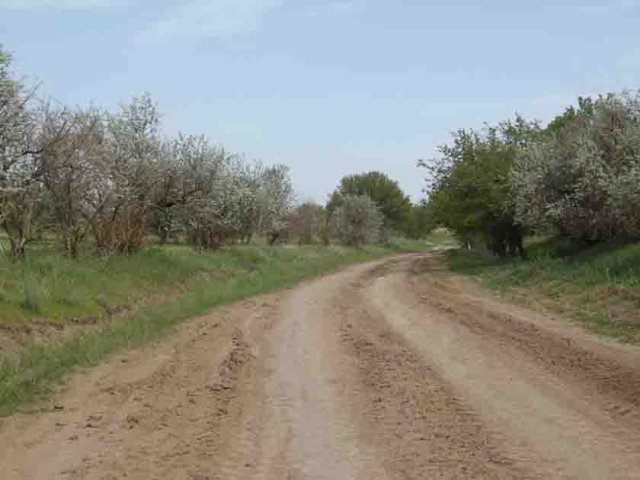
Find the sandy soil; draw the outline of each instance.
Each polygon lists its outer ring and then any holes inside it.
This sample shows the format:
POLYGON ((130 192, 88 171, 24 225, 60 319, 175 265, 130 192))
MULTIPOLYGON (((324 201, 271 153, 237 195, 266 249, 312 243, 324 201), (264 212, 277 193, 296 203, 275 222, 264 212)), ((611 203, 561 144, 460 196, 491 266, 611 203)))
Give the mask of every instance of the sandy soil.
POLYGON ((599 339, 566 322, 504 303, 442 268, 436 256, 411 254, 352 267, 275 294, 258 297, 217 310, 184 324, 169 340, 116 356, 94 368, 76 373, 56 398, 36 412, 0 419, 0 479, 380 479, 640 479, 640 349, 599 339))

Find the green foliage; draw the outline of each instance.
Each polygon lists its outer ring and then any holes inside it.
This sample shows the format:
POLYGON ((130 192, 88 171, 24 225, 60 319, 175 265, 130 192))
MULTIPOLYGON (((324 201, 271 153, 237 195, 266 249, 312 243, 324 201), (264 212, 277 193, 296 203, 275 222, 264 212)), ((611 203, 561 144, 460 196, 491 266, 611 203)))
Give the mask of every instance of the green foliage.
POLYGON ((345 196, 368 196, 376 205, 384 217, 384 227, 399 231, 403 231, 411 209, 410 201, 400 188, 398 182, 391 179, 384 173, 374 171, 365 173, 346 176, 342 178, 338 187, 331 195, 326 209, 332 214, 343 202, 345 196))
POLYGON ((404 227, 404 232, 408 238, 415 239, 423 239, 436 227, 435 217, 429 205, 425 202, 417 205, 412 205, 404 227))
POLYGON ((170 293, 173 286, 181 283, 194 276, 213 274, 220 265, 216 258, 203 252, 180 246, 167 246, 166 248, 150 247, 127 257, 116 255, 107 257, 84 256, 73 259, 51 250, 34 251, 22 261, 17 261, 5 256, 0 256, 0 274, 4 298, 0 306, 0 323, 4 322, 25 320, 34 316, 42 316, 50 319, 79 318, 105 314, 105 308, 115 308, 130 305, 147 297, 163 293, 170 293))
POLYGON ((481 131, 460 130, 455 133, 452 144, 441 147, 442 157, 428 162, 419 162, 429 170, 428 184, 429 205, 437 223, 449 228, 467 247, 485 243, 488 248, 498 255, 521 253, 523 229, 558 234, 580 244, 591 244, 614 238, 640 238, 640 93, 626 93, 602 95, 595 99, 579 97, 577 107, 569 106, 543 129, 535 122, 528 122, 520 117, 481 131))
POLYGON ((593 115, 594 111, 594 101, 589 97, 578 97, 578 108, 571 106, 567 107, 563 113, 563 114, 557 116, 549 123, 545 129, 546 132, 555 135, 561 134, 564 130, 575 122, 580 117, 593 115))
POLYGON ((457 245, 457 241, 450 231, 442 227, 435 228, 423 238, 425 243, 432 247, 440 247, 455 248, 457 245))
POLYGON ((471 130, 460 130, 453 134, 453 144, 440 146, 441 158, 419 163, 429 171, 429 206, 436 222, 453 231, 462 242, 472 245, 482 241, 495 253, 500 255, 522 253, 522 232, 520 224, 515 220, 511 193, 510 172, 517 154, 526 144, 539 135, 540 128, 536 122, 527 122, 521 116, 512 121, 504 122, 494 127, 487 127, 482 133, 471 130))

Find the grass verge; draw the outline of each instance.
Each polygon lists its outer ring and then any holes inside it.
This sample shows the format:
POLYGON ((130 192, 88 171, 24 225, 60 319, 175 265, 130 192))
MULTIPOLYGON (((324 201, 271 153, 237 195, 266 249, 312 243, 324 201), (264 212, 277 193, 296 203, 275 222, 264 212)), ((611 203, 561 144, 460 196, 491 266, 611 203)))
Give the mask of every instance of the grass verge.
POLYGON ((577 249, 570 244, 552 239, 532 239, 529 245, 526 259, 498 258, 483 254, 457 250, 450 252, 449 257, 450 266, 453 271, 474 277, 483 285, 500 291, 513 300, 530 305, 538 305, 571 318, 594 332, 626 342, 640 344, 640 244, 607 243, 586 249, 577 249))
POLYGON ((0 256, 0 323, 17 323, 39 317, 63 323, 67 320, 100 316, 106 311, 135 304, 147 297, 166 293, 194 276, 211 275, 227 268, 230 259, 228 254, 219 255, 203 252, 184 246, 151 246, 134 255, 105 257, 85 256, 75 259, 68 258, 53 250, 44 249, 30 252, 25 259, 19 261, 6 256, 0 256))
MULTIPOLYGON (((94 365, 106 355, 122 349, 138 346, 167 334, 172 328, 182 321, 205 312, 212 307, 245 297, 289 285, 304 278, 330 271, 344 264, 366 260, 398 252, 418 245, 373 246, 359 249, 332 246, 327 247, 319 246, 229 246, 214 254, 177 252, 170 249, 168 255, 198 255, 204 266, 204 270, 196 268, 198 274, 187 278, 181 285, 182 294, 165 302, 149 304, 126 316, 117 319, 97 330, 81 331, 67 340, 56 343, 28 345, 17 357, 6 357, 0 360, 0 415, 7 415, 16 411, 18 407, 39 398, 50 391, 63 376, 75 367, 94 365)), ((168 254, 149 251, 140 254, 155 257, 149 263, 163 269, 155 256, 168 254)), ((108 273, 117 278, 117 272, 108 273)))

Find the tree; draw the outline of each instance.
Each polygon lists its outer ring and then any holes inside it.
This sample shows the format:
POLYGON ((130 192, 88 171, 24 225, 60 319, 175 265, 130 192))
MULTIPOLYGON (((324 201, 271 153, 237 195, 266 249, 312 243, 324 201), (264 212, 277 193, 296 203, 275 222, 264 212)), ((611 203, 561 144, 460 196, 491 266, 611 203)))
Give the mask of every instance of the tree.
POLYGON ((429 171, 428 181, 429 205, 437 222, 453 231, 464 244, 473 245, 482 240, 495 255, 524 254, 522 224, 516 219, 512 198, 510 172, 517 153, 540 134, 539 125, 535 122, 528 122, 519 116, 513 121, 504 122, 495 127, 487 127, 482 133, 471 130, 459 130, 453 136, 453 144, 440 146, 441 158, 419 163, 429 171))
POLYGON ((576 121, 580 117, 593 115, 594 111, 594 102, 592 98, 588 97, 578 97, 578 106, 577 110, 574 106, 567 107, 563 113, 557 116, 549 123, 545 129, 545 132, 555 135, 560 135, 565 129, 576 121))
POLYGON ((313 202, 305 202, 294 209, 290 217, 290 229, 291 233, 297 240, 299 244, 312 244, 324 240, 322 237, 324 225, 326 223, 325 216, 325 212, 323 207, 313 202))
POLYGON ((267 233, 270 245, 279 240, 288 229, 287 219, 293 198, 293 191, 289 171, 289 167, 282 165, 277 165, 267 168, 264 172, 262 179, 259 198, 260 212, 260 229, 267 233))
POLYGON ((106 125, 106 143, 111 163, 108 174, 111 190, 108 203, 94 223, 94 235, 99 249, 105 253, 113 250, 127 254, 137 250, 142 245, 146 231, 147 214, 151 204, 152 193, 155 185, 161 177, 158 167, 161 150, 161 144, 159 136, 160 116, 156 105, 148 94, 141 97, 134 97, 131 102, 122 106, 120 112, 115 115, 108 115, 106 125))
POLYGON ((33 99, 33 92, 27 91, 23 83, 14 78, 10 69, 11 57, 0 48, 0 220, 2 227, 8 236, 13 256, 23 256, 27 244, 35 238, 38 230, 42 225, 42 215, 44 204, 42 200, 46 193, 41 181, 40 156, 40 148, 36 143, 37 136, 35 116, 29 107, 33 99))
POLYGON ((331 224, 342 244, 353 246, 361 246, 367 244, 380 241, 381 229, 384 221, 384 217, 373 200, 369 197, 365 195, 346 195, 341 198, 340 205, 335 209, 331 215, 331 224))
POLYGON ((578 110, 571 107, 550 123, 545 136, 525 149, 516 161, 511 179, 517 217, 520 221, 538 228, 553 228, 562 235, 577 241, 591 243, 619 236, 640 238, 640 92, 635 94, 607 95, 594 99, 580 99, 578 110))
POLYGON ((185 165, 183 176, 184 190, 194 192, 187 201, 180 205, 179 210, 180 221, 187 234, 189 243, 205 249, 217 249, 223 241, 229 237, 234 230, 233 220, 235 199, 237 190, 235 181, 236 175, 234 171, 234 159, 223 150, 211 146, 204 140, 199 146, 188 155, 184 157, 185 165))
POLYGON ((384 173, 373 171, 367 173, 351 175, 342 178, 338 187, 331 195, 327 207, 329 212, 335 211, 342 203, 346 196, 359 196, 366 195, 374 202, 384 217, 384 227, 402 231, 410 211, 411 205, 409 199, 403 192, 396 181, 392 180, 384 173))
POLYGON ((421 239, 428 235, 433 229, 435 227, 434 216, 429 206, 426 202, 424 202, 412 206, 406 222, 405 233, 409 238, 416 239, 421 239))
POLYGON ((217 248, 222 242, 243 239, 248 242, 256 234, 266 234, 273 243, 287 232, 293 194, 288 168, 282 165, 266 166, 259 162, 247 162, 242 156, 229 154, 221 147, 211 146, 205 136, 179 135, 172 139, 161 135, 160 112, 149 94, 134 98, 114 113, 93 109, 71 109, 40 101, 10 72, 10 57, 0 48, 0 227, 8 234, 12 255, 24 256, 26 245, 47 228, 59 234, 64 251, 71 256, 77 256, 81 245, 92 232, 98 252, 130 254, 140 248, 150 227, 155 229, 164 244, 173 233, 184 233, 190 242, 203 248, 217 248))
POLYGON ((283 231, 282 222, 286 219, 291 201, 292 189, 288 169, 282 166, 266 167, 259 163, 246 163, 241 157, 227 154, 224 150, 213 148, 204 149, 187 170, 191 179, 186 183, 191 184, 196 181, 199 186, 196 193, 180 208, 182 221, 191 243, 207 249, 217 248, 225 240, 243 239, 248 242, 255 233, 266 233, 272 241, 276 241, 283 231))
POLYGON ((80 245, 93 227, 97 218, 108 203, 108 184, 109 166, 107 152, 104 143, 104 114, 94 109, 71 111, 64 108, 56 110, 46 105, 41 121, 43 126, 41 142, 44 146, 40 154, 43 181, 51 198, 54 218, 59 231, 64 251, 74 257, 78 255, 80 245))
POLYGON ((262 217, 262 192, 265 173, 265 168, 261 163, 257 162, 246 164, 240 161, 237 166, 235 177, 236 193, 238 234, 244 243, 250 243, 254 235, 261 229, 262 217))
POLYGON ((177 137, 172 140, 163 142, 160 148, 158 161, 155 167, 157 171, 157 180, 153 183, 151 196, 152 224, 158 235, 162 244, 166 243, 170 235, 177 232, 181 229, 180 218, 181 209, 207 191, 207 183, 215 168, 211 169, 212 165, 217 163, 224 154, 210 145, 206 137, 202 135, 186 135, 179 133, 177 137))

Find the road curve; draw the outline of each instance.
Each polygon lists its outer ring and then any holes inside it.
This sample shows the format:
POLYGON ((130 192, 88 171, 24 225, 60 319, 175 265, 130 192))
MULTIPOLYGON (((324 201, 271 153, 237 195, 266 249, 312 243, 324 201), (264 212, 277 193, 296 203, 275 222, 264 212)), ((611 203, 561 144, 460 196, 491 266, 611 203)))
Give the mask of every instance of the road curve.
POLYGON ((596 338, 567 323, 504 303, 444 269, 436 254, 409 254, 347 268, 283 291, 242 301, 185 323, 169 340, 115 356, 98 366, 75 374, 62 392, 36 412, 0 419, 0 469, 3 479, 317 479, 640 479, 640 349, 596 338))

